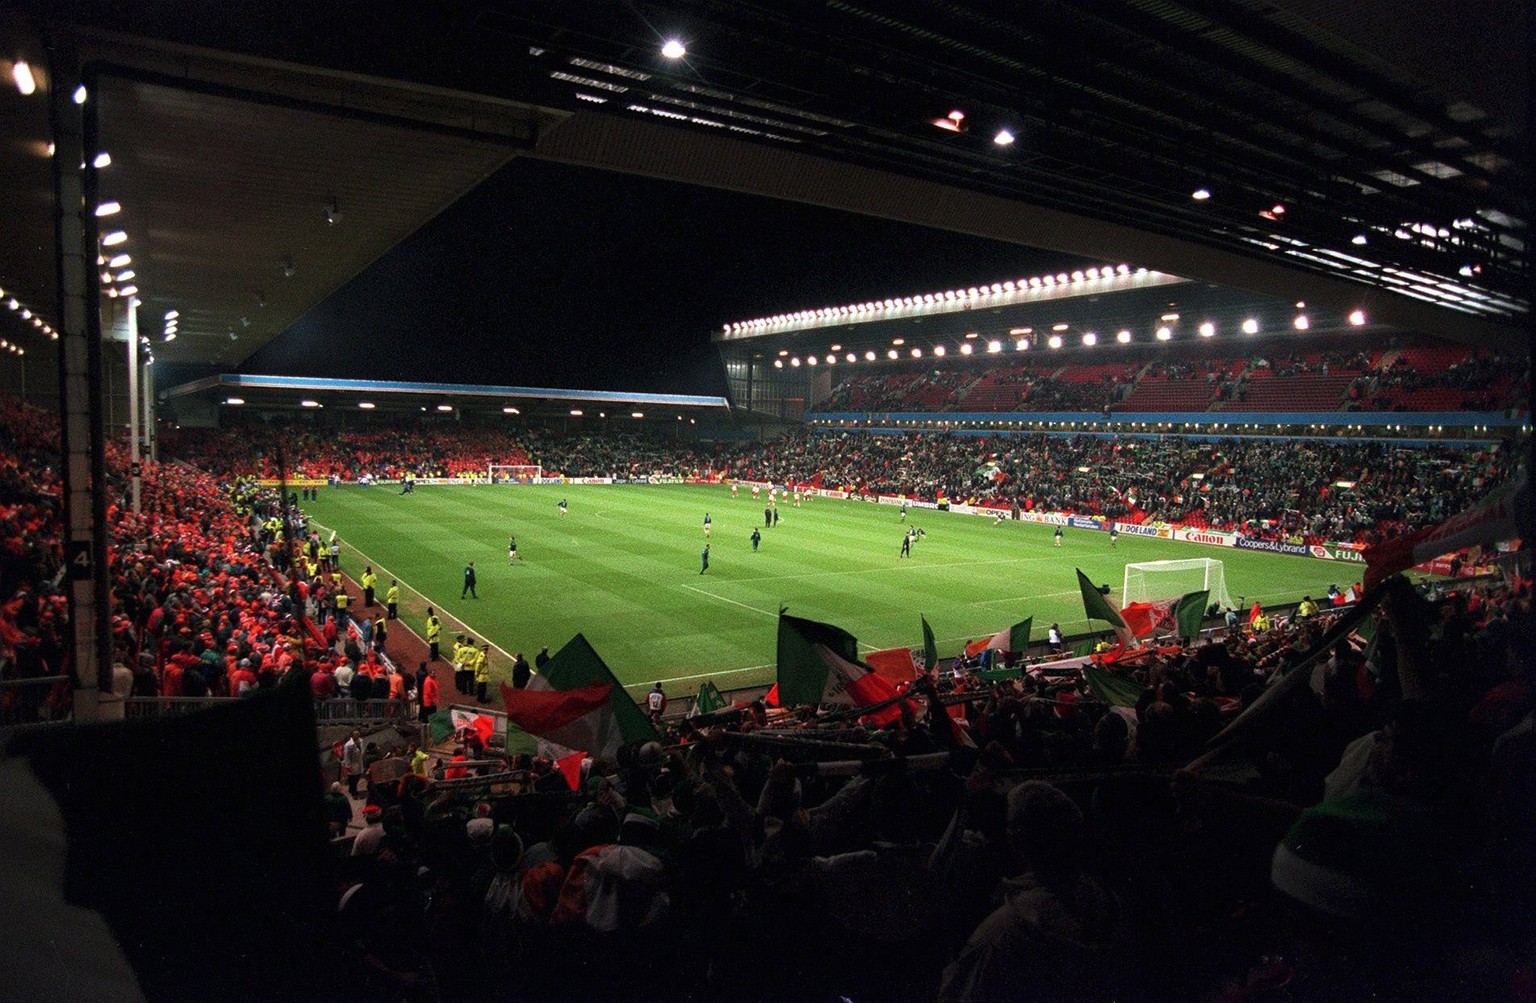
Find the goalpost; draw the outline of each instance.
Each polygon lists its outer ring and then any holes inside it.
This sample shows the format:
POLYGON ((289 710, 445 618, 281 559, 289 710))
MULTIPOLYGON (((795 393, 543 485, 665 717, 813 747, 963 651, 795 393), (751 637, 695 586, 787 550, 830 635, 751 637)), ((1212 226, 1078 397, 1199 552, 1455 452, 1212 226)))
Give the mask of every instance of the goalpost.
POLYGON ((1200 559, 1167 560, 1129 564, 1125 566, 1121 603, 1122 607, 1135 602, 1155 602, 1168 599, 1175 599, 1192 592, 1208 590, 1210 603, 1219 603, 1225 608, 1233 607, 1233 603, 1225 583, 1223 561, 1201 557, 1200 559))
POLYGON ((518 483, 530 483, 534 480, 543 476, 542 465, 489 464, 488 469, 488 478, 492 484, 504 481, 510 481, 518 483))

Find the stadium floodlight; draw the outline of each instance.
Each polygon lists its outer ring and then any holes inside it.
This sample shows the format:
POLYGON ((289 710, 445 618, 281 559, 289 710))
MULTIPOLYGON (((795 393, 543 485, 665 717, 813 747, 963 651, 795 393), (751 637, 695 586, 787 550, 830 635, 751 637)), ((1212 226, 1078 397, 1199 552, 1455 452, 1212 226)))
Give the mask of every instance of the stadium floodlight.
POLYGON ((104 151, 97 154, 91 164, 97 169, 102 169, 108 167, 112 162, 111 158, 109 153, 104 151))
POLYGON ((848 352, 845 357, 847 362, 851 363, 855 363, 857 360, 857 355, 852 352, 848 352))
POLYGON ((933 347, 933 354, 938 357, 942 357, 946 355, 947 350, 944 345, 940 344, 933 347))
POLYGON ((1247 318, 1242 322, 1241 329, 1244 334, 1253 335, 1259 333, 1259 324, 1257 320, 1253 318, 1247 318))
POLYGON ((366 401, 362 401, 357 404, 358 409, 371 410, 375 408, 375 404, 372 402, 366 401))
POLYGON ((774 367, 779 369, 783 368, 783 359, 775 359, 773 363, 774 367))
POLYGON ((1358 246, 1362 246, 1368 244, 1368 236, 1364 233, 1360 233, 1351 238, 1351 244, 1358 246))
POLYGON ((1159 341, 1169 341, 1172 337, 1172 332, 1170 328, 1166 326, 1161 326, 1156 329, 1155 336, 1159 341))
POLYGON ((520 410, 518 408, 511 406, 503 406, 503 413, 511 415, 516 415, 520 414, 520 410))
POLYGON ((1052 349, 1059 349, 1062 347, 1063 341, 1059 335, 1053 334, 1048 339, 1048 346, 1052 349))
POLYGON ((12 66, 12 77, 19 93, 24 96, 29 96, 36 92, 36 80, 29 64, 23 60, 18 60, 12 66))
POLYGON ((584 414, 583 410, 579 409, 571 409, 569 414, 574 417, 582 417, 584 414))
POLYGON ((239 406, 245 404, 245 400, 243 398, 235 397, 227 397, 224 403, 231 406, 239 406))
POLYGON ((1298 331, 1305 331, 1309 329, 1310 323, 1308 316, 1305 314, 1298 314, 1293 321, 1294 328, 1298 331))
POLYGON ((876 353, 872 350, 867 350, 864 356, 866 361, 872 362, 876 360, 876 353))
POLYGON ((1216 330, 1214 323, 1207 321, 1199 325, 1198 332, 1201 337, 1207 338, 1214 337, 1216 330))
POLYGON ((918 347, 913 347, 910 352, 911 356, 914 358, 921 358, 922 354, 922 349, 918 347))
POLYGON ((100 203, 96 208, 95 214, 98 218, 116 214, 120 212, 122 208, 120 203, 114 200, 100 203))
POLYGON ((1001 340, 994 339, 987 342, 987 352, 990 354, 995 354, 1001 352, 1003 347, 1001 340))
POLYGON ((791 357, 790 362, 791 367, 798 367, 801 365, 801 361, 799 357, 791 357))
POLYGON ((644 413, 640 411, 632 411, 630 416, 635 419, 644 419, 644 413))
POLYGON ((117 230, 107 234, 101 238, 101 243, 105 246, 116 246, 126 241, 128 237, 125 231, 121 230, 117 230))
POLYGON ((806 357, 806 361, 807 365, 814 366, 818 364, 818 357, 813 354, 806 357))
POLYGON ((887 358, 893 360, 897 359, 899 354, 895 348, 887 350, 887 358))
POLYGON ((661 49, 661 54, 666 58, 670 60, 675 60, 683 58, 687 52, 686 48, 681 41, 674 39, 668 39, 663 45, 661 49))
POLYGON ((301 400, 301 406, 307 408, 317 408, 321 406, 318 401, 310 399, 301 400))
POLYGON ((1085 346, 1091 347, 1097 344, 1097 337, 1096 332, 1085 332, 1082 336, 1082 344, 1085 346))
MULTIPOLYGON (((114 255, 106 264, 111 268, 121 268, 131 263, 131 256, 125 253, 114 255)), ((172 314, 167 314, 167 319, 171 318, 172 314)))
POLYGON ((971 355, 973 350, 970 342, 963 342, 959 349, 962 355, 971 355))
POLYGON ((1132 340, 1132 334, 1130 330, 1126 329, 1121 329, 1116 336, 1116 341, 1120 344, 1129 344, 1132 340))
POLYGON ((1348 321, 1353 326, 1363 326, 1366 322, 1367 318, 1363 310, 1357 309, 1348 314, 1348 321))
POLYGON ((1000 146, 1008 146, 1015 142, 1015 134, 1007 129, 999 129, 993 138, 994 144, 1000 146))
POLYGON ((73 102, 78 105, 82 105, 88 100, 88 91, 84 84, 79 84, 72 95, 73 102))
POLYGON ((1206 186, 1200 186, 1191 193, 1191 199, 1198 201, 1202 201, 1210 199, 1212 195, 1211 191, 1206 186))

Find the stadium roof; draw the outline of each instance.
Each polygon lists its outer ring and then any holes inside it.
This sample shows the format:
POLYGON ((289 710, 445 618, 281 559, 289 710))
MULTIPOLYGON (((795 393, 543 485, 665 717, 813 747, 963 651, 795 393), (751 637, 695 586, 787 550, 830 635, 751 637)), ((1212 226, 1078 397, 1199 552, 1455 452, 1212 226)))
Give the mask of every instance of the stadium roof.
POLYGON ((528 155, 826 205, 1103 260, 1123 261, 1284 300, 1304 298, 1343 312, 1367 292, 1372 316, 1400 328, 1513 347, 1529 310, 1526 5, 1510 0, 1461 5, 1305 0, 1139 0, 1110 7, 1081 0, 1041 0, 1024 19, 999 16, 991 4, 914 0, 877 4, 796 0, 781 4, 529 0, 520 4, 411 5, 366 19, 356 7, 281 0, 245 5, 20 0, 0 17, 0 61, 30 63, 38 94, 0 87, 0 186, 8 232, 0 247, 0 287, 53 324, 52 197, 46 99, 49 57, 76 46, 111 164, 101 170, 103 195, 118 203, 131 266, 109 271, 117 288, 135 286, 152 322, 178 311, 177 341, 154 343, 161 358, 223 368, 236 364, 513 156, 528 155), (674 37, 688 53, 669 60, 660 47, 674 37))
POLYGON ((193 400, 208 404, 244 407, 263 412, 292 411, 326 407, 380 411, 470 411, 570 417, 590 408, 617 409, 615 413, 656 419, 674 414, 685 416, 730 409, 726 398, 697 395, 616 392, 529 387, 227 374, 222 374, 179 385, 163 392, 169 402, 193 400))

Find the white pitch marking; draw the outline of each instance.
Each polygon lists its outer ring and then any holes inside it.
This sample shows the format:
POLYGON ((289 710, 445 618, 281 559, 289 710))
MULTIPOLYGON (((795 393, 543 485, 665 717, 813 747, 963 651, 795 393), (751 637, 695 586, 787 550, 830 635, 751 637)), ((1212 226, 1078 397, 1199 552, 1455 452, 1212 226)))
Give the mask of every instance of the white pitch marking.
POLYGON ((771 611, 752 606, 690 585, 681 585, 681 587, 700 594, 765 615, 777 618, 777 611, 771 611))
POLYGON ((1022 596, 974 601, 969 605, 983 605, 1025 601, 1033 599, 1056 598, 1067 596, 1080 595, 1079 589, 1052 593, 1034 593, 1022 596))

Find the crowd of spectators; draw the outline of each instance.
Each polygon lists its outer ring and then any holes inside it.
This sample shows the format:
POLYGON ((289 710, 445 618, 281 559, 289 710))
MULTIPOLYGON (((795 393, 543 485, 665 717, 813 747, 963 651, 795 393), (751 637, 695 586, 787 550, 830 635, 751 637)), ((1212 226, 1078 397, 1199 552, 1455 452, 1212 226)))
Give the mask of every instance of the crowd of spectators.
POLYGON ((562 434, 537 426, 500 429, 437 423, 412 426, 379 423, 356 429, 319 431, 281 426, 254 434, 252 429, 178 429, 162 435, 161 446, 168 454, 186 457, 217 476, 275 479, 281 468, 289 480, 314 479, 353 481, 366 476, 375 481, 485 476, 492 465, 541 465, 546 476, 591 477, 620 476, 696 476, 697 469, 708 469, 710 454, 657 434, 615 432, 562 434), (276 451, 280 442, 284 452, 280 462, 276 451))
MULTIPOLYGON (((312 629, 304 620, 305 606, 327 598, 325 585, 292 587, 294 563, 282 535, 283 503, 275 490, 259 488, 248 479, 221 480, 185 463, 142 463, 139 512, 129 504, 128 456, 118 443, 107 444, 109 542, 106 573, 111 599, 111 690, 116 697, 239 697, 276 685, 290 672, 340 671, 343 666, 379 676, 383 670, 375 653, 338 650, 347 640, 312 629)), ((66 640, 68 583, 62 571, 62 527, 59 482, 59 430, 56 416, 5 397, 0 400, 0 512, 1 551, 0 678, 13 684, 0 691, 0 718, 10 723, 65 718, 71 710, 70 660, 66 640), (55 681, 44 687, 26 681, 55 681)), ((303 513, 294 506, 288 513, 293 525, 302 526, 303 513)))
POLYGON ((793 435, 729 455, 728 474, 745 479, 808 483, 860 493, 903 495, 1020 509, 1069 512, 1133 521, 1187 522, 1272 539, 1372 541, 1407 527, 1432 524, 1462 509, 1509 475, 1510 450, 1487 446, 1395 447, 1389 444, 1315 440, 1221 439, 1025 435, 987 438, 928 433, 882 434, 828 432, 793 435))
POLYGON ((247 475, 268 479, 279 477, 280 469, 290 478, 355 480, 366 474, 376 479, 398 479, 409 474, 418 478, 485 475, 489 465, 532 463, 516 431, 479 427, 462 427, 451 422, 423 423, 410 426, 383 423, 348 429, 317 428, 305 422, 277 423, 227 429, 181 428, 164 432, 160 445, 174 455, 196 455, 201 466, 215 476, 247 475))
POLYGON ((443 998, 764 1000, 1241 999, 1285 987, 1288 999, 1516 998, 1531 971, 1533 866, 1531 617, 1528 582, 1517 575, 1512 586, 1479 586, 1432 603, 1409 588, 1392 589, 1378 614, 1330 647, 1319 643, 1348 611, 1313 613, 1185 647, 1163 647, 1118 673, 1130 694, 1114 704, 1076 673, 1025 672, 1011 679, 955 671, 920 677, 890 725, 804 713, 776 719, 760 702, 669 724, 660 742, 624 747, 614 761, 591 760, 571 794, 548 763, 517 757, 484 770, 524 777, 495 794, 442 788, 431 776, 409 775, 368 795, 380 808, 347 859, 344 887, 369 889, 419 941, 364 971, 381 993, 432 981, 443 998), (1232 743, 1220 769, 1191 765, 1219 731, 1273 688, 1269 710, 1232 743), (821 767, 830 747, 862 763, 853 774, 821 767))

